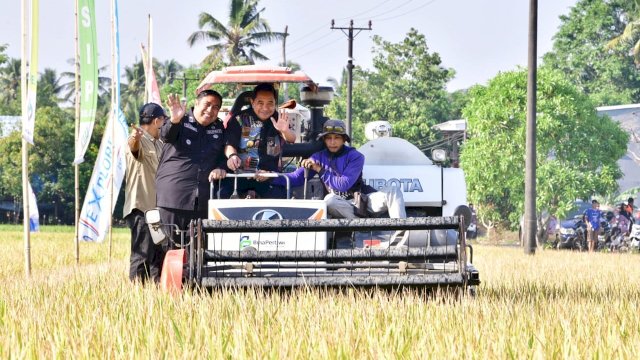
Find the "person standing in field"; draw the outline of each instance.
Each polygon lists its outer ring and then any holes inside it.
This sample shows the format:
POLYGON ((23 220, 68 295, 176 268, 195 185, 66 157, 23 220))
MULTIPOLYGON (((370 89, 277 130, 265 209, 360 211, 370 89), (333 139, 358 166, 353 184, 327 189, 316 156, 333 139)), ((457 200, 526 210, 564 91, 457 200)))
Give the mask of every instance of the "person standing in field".
POLYGON ((125 151, 126 167, 125 203, 123 209, 124 217, 131 231, 131 248, 129 278, 133 281, 138 280, 144 282, 150 279, 156 282, 159 280, 164 253, 161 247, 153 242, 145 219, 144 212, 155 207, 156 199, 155 179, 162 147, 162 142, 159 138, 159 131, 166 118, 166 114, 160 105, 153 103, 147 103, 141 109, 139 115, 139 127, 133 126, 133 130, 127 141, 127 147, 125 151))
MULTIPOLYGON (((160 159, 156 179, 157 201, 162 223, 176 225, 183 230, 187 229, 191 220, 207 219, 207 208, 210 190, 210 182, 214 181, 217 193, 218 181, 226 176, 225 164, 226 160, 225 152, 229 148, 234 154, 236 150, 226 145, 226 137, 222 121, 218 116, 222 101, 221 95, 213 90, 204 90, 197 95, 194 107, 187 112, 177 95, 169 95, 168 104, 171 111, 171 118, 160 128, 160 136, 164 143, 162 155, 160 159)), ((232 193, 223 189, 222 196, 227 197, 232 193)))
POLYGON ((600 206, 598 201, 594 199, 592 202, 592 207, 584 211, 583 219, 586 223, 588 235, 588 248, 589 252, 595 251, 596 245, 600 231, 600 220, 602 216, 602 213, 598 206, 600 206))

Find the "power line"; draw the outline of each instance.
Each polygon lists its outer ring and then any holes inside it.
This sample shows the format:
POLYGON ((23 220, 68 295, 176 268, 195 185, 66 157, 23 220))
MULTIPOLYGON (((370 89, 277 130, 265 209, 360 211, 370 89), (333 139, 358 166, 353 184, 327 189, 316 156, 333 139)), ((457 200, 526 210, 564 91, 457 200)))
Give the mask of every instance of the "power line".
POLYGON ((326 21, 325 23, 314 29, 308 33, 305 34, 298 38, 298 39, 291 41, 290 45, 295 43, 303 39, 305 39, 310 35, 318 31, 319 30, 325 29, 327 25, 326 21))
POLYGON ((313 49, 308 51, 305 53, 301 55, 295 56, 296 59, 299 59, 305 57, 330 45, 335 43, 340 39, 338 39, 334 37, 334 39, 330 39, 328 42, 324 43, 313 49))
POLYGON ((408 0, 396 6, 393 9, 374 15, 369 18, 372 20, 374 20, 381 16, 387 15, 391 12, 397 11, 398 10, 405 6, 413 1, 414 0, 408 0))
MULTIPOLYGON (((302 40, 307 39, 311 35, 317 33, 319 30, 326 29, 327 23, 324 24, 299 37, 289 42, 290 52, 298 51, 300 49, 305 48, 313 44, 318 40, 326 36, 328 34, 325 32, 311 40, 306 42, 301 46, 291 46, 296 44, 302 40)), ((354 15, 341 18, 336 19, 338 20, 353 19, 357 17, 375 10, 379 8, 383 5, 391 1, 392 0, 385 0, 365 11, 358 13, 354 15)), ((411 2, 413 0, 409 0, 401 5, 395 7, 393 11, 394 11, 411 2)), ((270 58, 276 55, 274 50, 273 54, 270 52, 265 54, 270 58)))
POLYGON ((376 19, 376 22, 381 22, 397 18, 414 12, 427 6, 432 4, 438 0, 432 0, 420 6, 410 10, 404 13, 397 15, 385 18, 380 19, 376 19))
MULTIPOLYGON (((380 7, 390 1, 391 0, 387 0, 383 1, 377 5, 363 12, 349 16, 342 18, 338 18, 333 20, 340 20, 353 19, 357 19, 357 17, 363 15, 372 11, 379 8, 380 7)), ((409 2, 411 1, 413 0, 409 0, 409 2)))
POLYGON ((325 32, 319 36, 302 45, 302 46, 295 47, 289 51, 289 54, 298 52, 312 45, 316 44, 320 41, 324 39, 325 39, 333 33, 330 32, 325 32))

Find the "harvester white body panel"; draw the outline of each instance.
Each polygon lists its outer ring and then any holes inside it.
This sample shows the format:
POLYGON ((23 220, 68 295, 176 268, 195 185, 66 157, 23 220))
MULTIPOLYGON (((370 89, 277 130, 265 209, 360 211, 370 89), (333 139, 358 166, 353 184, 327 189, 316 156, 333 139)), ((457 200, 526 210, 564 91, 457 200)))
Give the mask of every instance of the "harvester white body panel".
POLYGON ((391 137, 380 137, 364 144, 358 150, 366 156, 363 176, 365 183, 378 190, 384 187, 398 186, 402 191, 406 207, 442 207, 442 216, 448 216, 453 215, 456 208, 461 205, 466 205, 466 185, 462 169, 456 168, 444 168, 434 163, 414 145, 403 139, 391 137))
MULTIPOLYGON (((211 199, 209 203, 209 219, 216 220, 253 220, 312 219, 317 220, 326 219, 326 204, 323 200, 277 199, 211 199)), ((227 233, 209 233, 207 239, 207 250, 232 250, 239 251, 251 246, 258 251, 307 250, 327 250, 327 232, 302 232, 298 233, 286 232, 281 233, 275 232, 253 232, 227 233)))

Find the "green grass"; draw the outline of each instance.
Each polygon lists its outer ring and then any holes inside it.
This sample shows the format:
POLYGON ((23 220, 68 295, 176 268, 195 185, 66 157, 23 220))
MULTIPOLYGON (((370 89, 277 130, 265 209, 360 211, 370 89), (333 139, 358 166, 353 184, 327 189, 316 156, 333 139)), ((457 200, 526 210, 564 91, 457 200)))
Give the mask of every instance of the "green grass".
POLYGON ((43 232, 33 237, 33 275, 31 279, 24 278, 22 232, 15 231, 3 241, 0 296, 0 358, 248 358, 299 359, 385 358, 601 358, 637 358, 640 354, 640 256, 632 254, 595 254, 538 250, 535 256, 528 256, 518 247, 475 246, 474 257, 482 282, 476 298, 459 298, 449 293, 426 294, 414 291, 353 290, 343 291, 305 288, 287 292, 225 289, 208 293, 190 292, 177 296, 166 295, 152 285, 131 284, 127 278, 128 254, 128 232, 115 232, 111 262, 108 258, 108 244, 81 244, 81 264, 76 267, 72 232, 43 232))

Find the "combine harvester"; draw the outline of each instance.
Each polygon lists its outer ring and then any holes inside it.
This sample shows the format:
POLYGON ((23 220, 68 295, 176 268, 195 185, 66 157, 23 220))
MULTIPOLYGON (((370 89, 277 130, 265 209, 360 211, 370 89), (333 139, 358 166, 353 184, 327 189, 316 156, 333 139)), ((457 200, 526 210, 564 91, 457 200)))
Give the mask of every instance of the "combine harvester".
MULTIPOLYGON (((317 178, 307 180, 303 189, 288 189, 290 199, 217 199, 212 190, 207 218, 192 223, 188 231, 175 231, 182 236, 179 244, 172 241, 163 266, 161 286, 170 291, 180 291, 184 285, 209 288, 239 286, 278 287, 317 286, 393 287, 400 286, 457 288, 475 295, 475 287, 480 283, 479 274, 473 265, 473 252, 465 237, 471 214, 466 204, 466 187, 462 170, 439 166, 447 159, 444 150, 432 150, 433 161, 408 141, 391 136, 392 130, 388 122, 370 122, 366 128, 368 142, 357 149, 365 155, 364 180, 376 189, 386 186, 399 186, 403 192, 408 219, 393 219, 382 217, 351 219, 327 219, 326 204, 323 200, 323 186, 317 178)), ((324 145, 316 139, 327 119, 322 110, 332 100, 333 88, 317 87, 304 73, 280 67, 239 66, 213 72, 201 83, 200 90, 218 82, 252 85, 262 82, 281 83, 285 82, 306 83, 300 93, 302 105, 288 110, 292 128, 298 136, 298 141, 283 148, 285 158, 306 158, 324 145)), ((146 214, 155 241, 165 241, 167 224, 160 224, 157 211, 152 210, 146 214)), ((251 177, 253 173, 240 173, 229 177, 251 177)))

